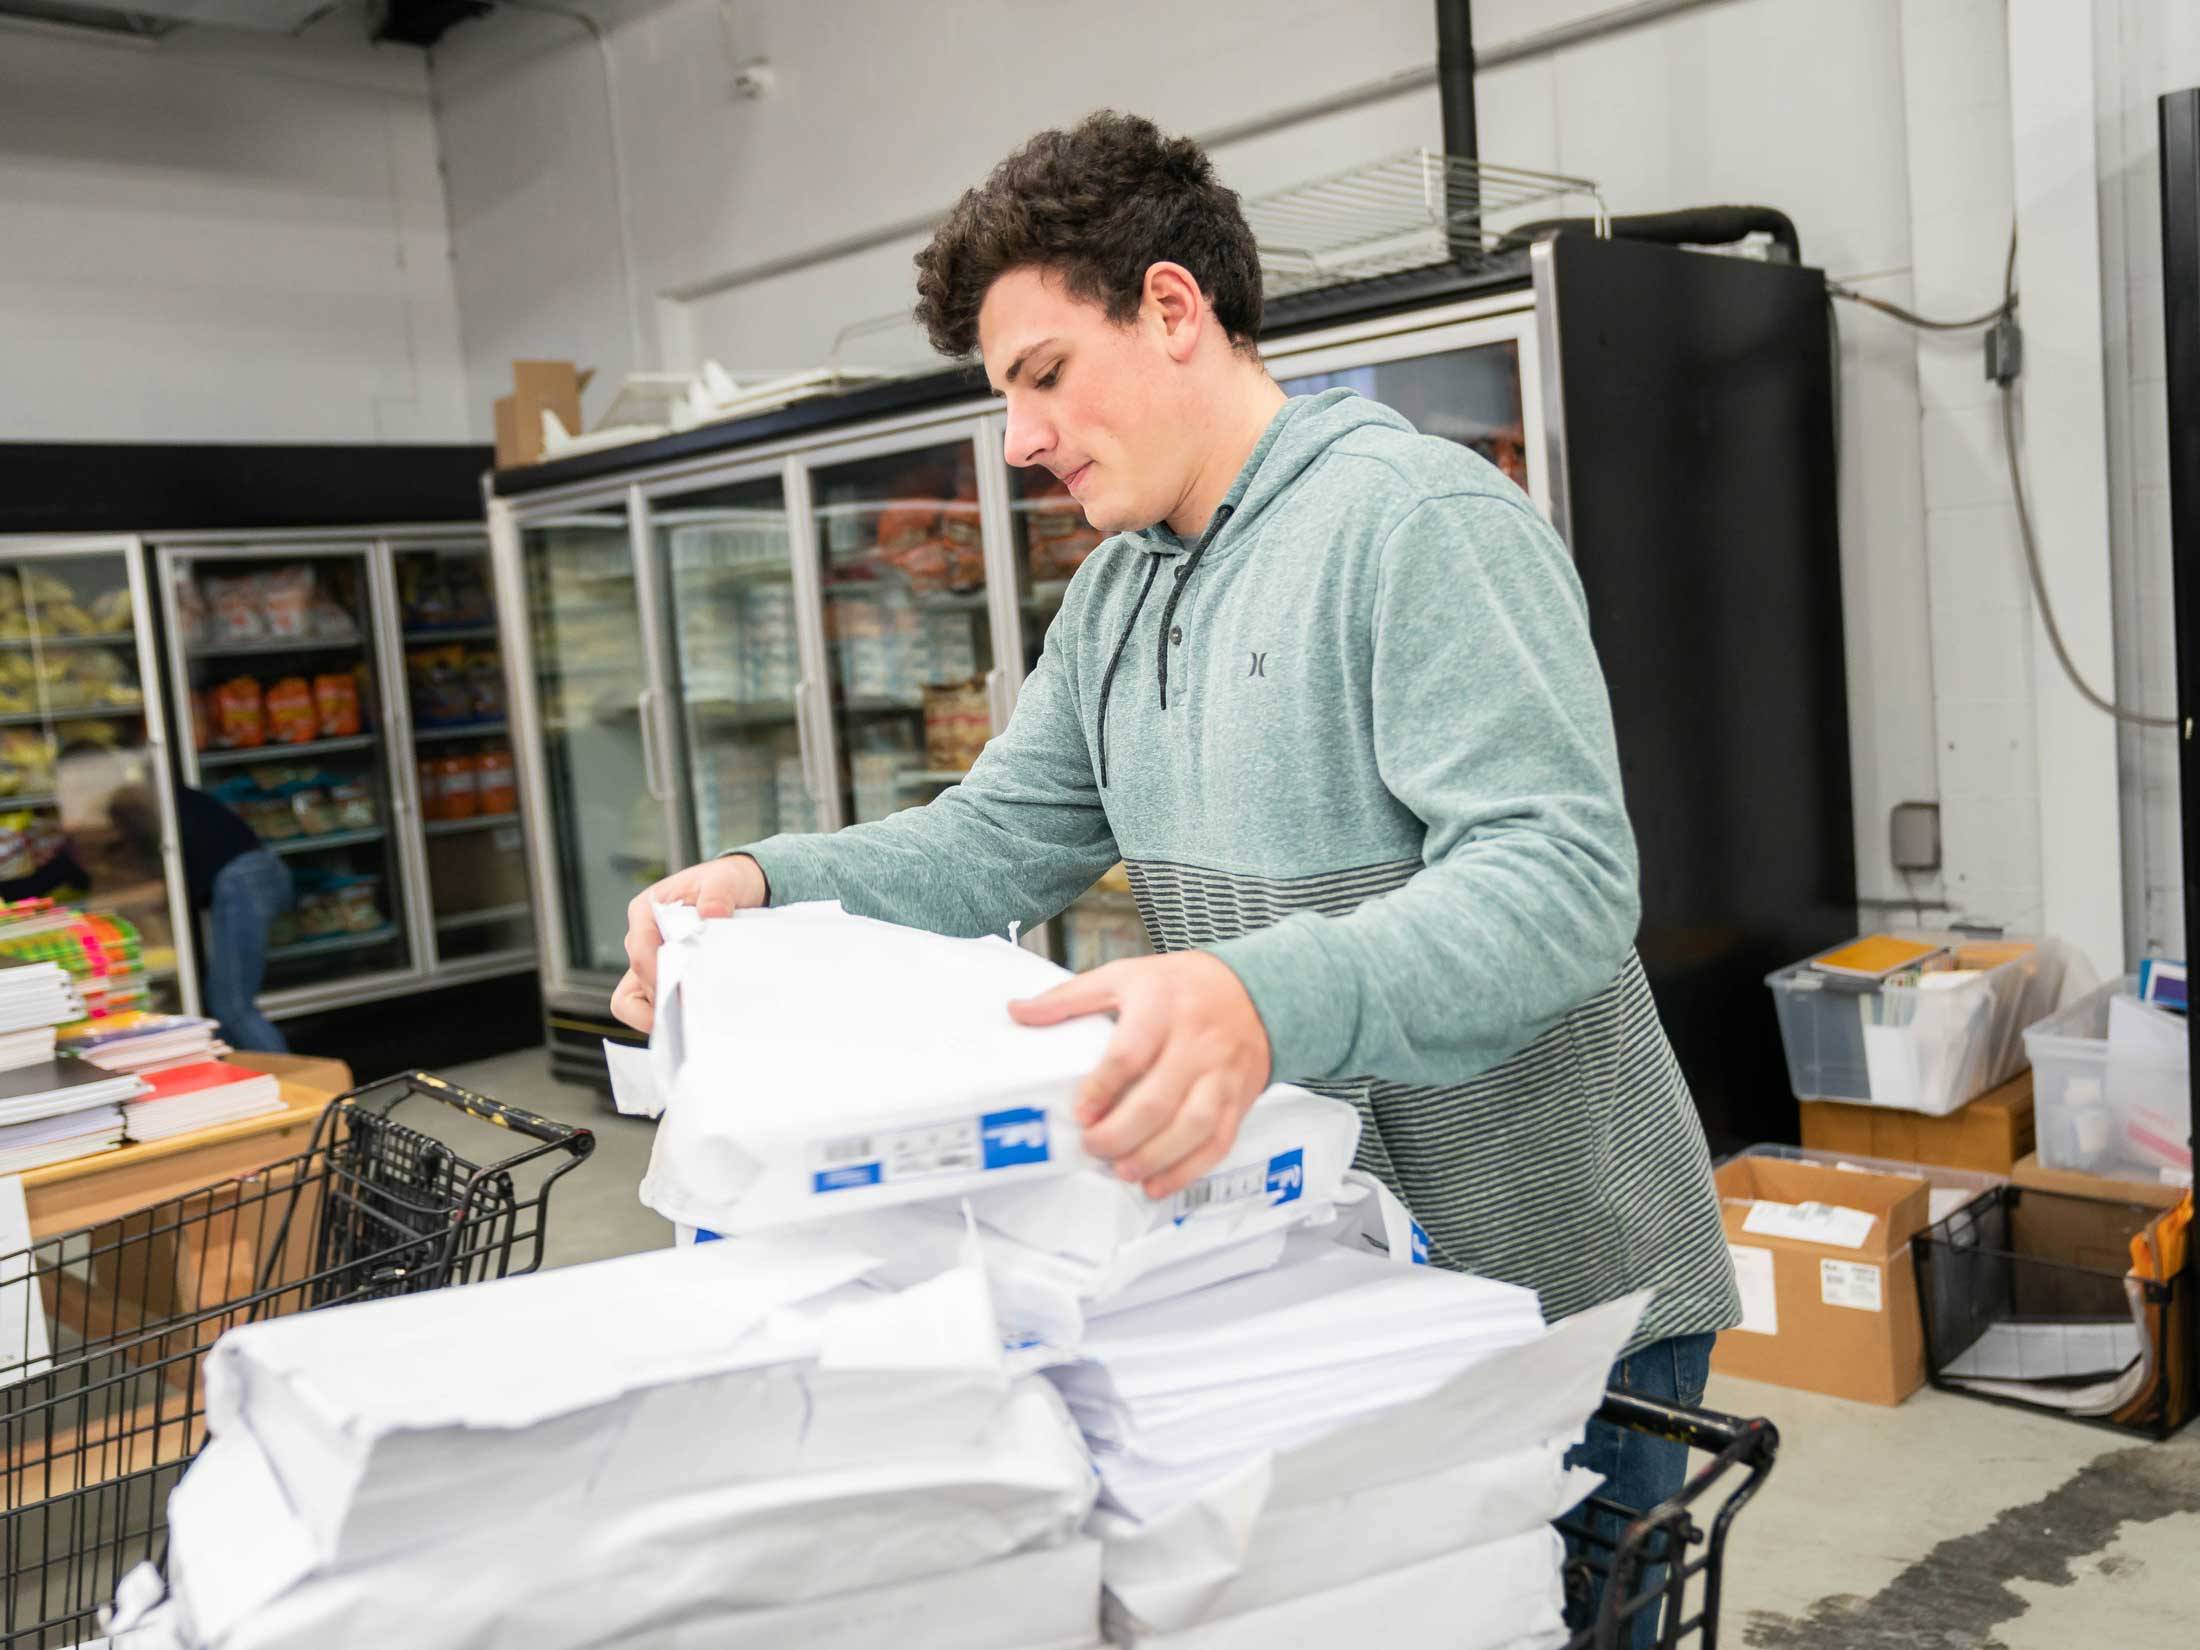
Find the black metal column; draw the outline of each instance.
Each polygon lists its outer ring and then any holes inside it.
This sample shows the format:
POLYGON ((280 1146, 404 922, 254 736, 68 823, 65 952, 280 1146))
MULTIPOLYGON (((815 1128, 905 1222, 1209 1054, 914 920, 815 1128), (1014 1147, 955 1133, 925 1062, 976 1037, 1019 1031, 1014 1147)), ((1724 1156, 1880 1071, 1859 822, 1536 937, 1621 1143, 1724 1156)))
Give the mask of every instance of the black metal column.
MULTIPOLYGON (((1474 161, 1479 158, 1471 11, 1469 0, 1437 0, 1438 78, 1444 150, 1448 156, 1474 161)), ((1447 192, 1453 207, 1454 226, 1448 240, 1454 262, 1476 262, 1482 253, 1478 186, 1471 176, 1463 184, 1453 183, 1447 192), (1458 199, 1463 187, 1466 200, 1458 199)))

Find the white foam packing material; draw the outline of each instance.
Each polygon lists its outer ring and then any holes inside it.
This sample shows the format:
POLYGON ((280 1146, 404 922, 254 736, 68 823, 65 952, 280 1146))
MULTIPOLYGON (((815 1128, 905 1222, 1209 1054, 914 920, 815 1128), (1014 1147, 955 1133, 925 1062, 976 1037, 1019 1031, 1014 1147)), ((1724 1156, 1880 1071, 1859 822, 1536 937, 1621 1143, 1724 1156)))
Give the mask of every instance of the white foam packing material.
POLYGON ((1113 1029, 1106 1017, 1084 1017, 1044 1029, 1016 1025, 1006 1004, 1064 983, 1068 971, 1001 938, 952 939, 847 914, 837 904, 815 902, 704 921, 688 906, 661 907, 656 1016, 649 1052, 650 1097, 621 1103, 663 1109, 642 1199, 673 1222, 728 1234, 1064 1174, 1089 1164, 1073 1114, 1078 1087, 1100 1061, 1113 1029))

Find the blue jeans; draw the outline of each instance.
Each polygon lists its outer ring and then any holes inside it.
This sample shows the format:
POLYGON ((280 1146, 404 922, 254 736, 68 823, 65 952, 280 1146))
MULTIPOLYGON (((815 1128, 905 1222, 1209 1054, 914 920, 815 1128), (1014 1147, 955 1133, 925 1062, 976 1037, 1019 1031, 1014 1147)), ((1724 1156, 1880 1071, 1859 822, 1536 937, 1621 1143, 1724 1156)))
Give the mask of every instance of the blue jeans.
POLYGON ((275 918, 293 908, 294 892, 290 872, 278 855, 264 848, 239 855, 216 873, 213 883, 205 977, 207 1010, 220 1022, 223 1038, 240 1051, 287 1052, 287 1041, 260 1011, 256 1002, 265 971, 269 929, 275 918))
MULTIPOLYGON (((1568 1464, 1586 1466, 1607 1479, 1598 1495, 1640 1514, 1677 1494, 1687 1481, 1688 1447, 1590 1420, 1584 1442, 1569 1453, 1568 1464)), ((1623 1358, 1612 1369, 1609 1386, 1642 1397, 1687 1407, 1701 1404, 1715 1335, 1697 1334, 1656 1341, 1623 1358)), ((1620 1635, 1619 1644, 1627 1650, 1640 1650, 1657 1642, 1658 1610, 1646 1608, 1620 1635)), ((1595 1514, 1595 1533, 1616 1542, 1625 1526, 1613 1519, 1595 1514)), ((1638 1594, 1662 1584, 1663 1566, 1647 1568, 1631 1593, 1638 1594)), ((1568 1622, 1577 1631, 1592 1625, 1598 1600, 1592 1597, 1586 1619, 1568 1622)))

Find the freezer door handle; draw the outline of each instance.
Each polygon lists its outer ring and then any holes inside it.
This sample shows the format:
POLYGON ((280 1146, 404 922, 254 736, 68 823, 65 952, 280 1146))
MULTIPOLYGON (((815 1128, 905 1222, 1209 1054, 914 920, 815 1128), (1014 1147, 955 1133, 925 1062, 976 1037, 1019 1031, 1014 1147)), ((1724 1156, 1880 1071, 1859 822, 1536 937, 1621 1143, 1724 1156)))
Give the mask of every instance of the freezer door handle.
POLYGON ((1007 691, 1007 674, 1002 668, 994 667, 984 674, 984 685, 991 735, 997 737, 1006 729, 1010 713, 1007 691))
POLYGON ((804 786, 810 797, 812 808, 822 814, 825 804, 825 791, 819 780, 818 760, 821 741, 817 738, 813 704, 813 682, 806 677, 797 681, 795 693, 796 728, 804 786))
POLYGON ((637 696, 636 703, 645 786, 651 799, 661 804, 668 800, 667 789, 660 767, 660 755, 654 725, 656 694, 653 688, 643 688, 637 696))

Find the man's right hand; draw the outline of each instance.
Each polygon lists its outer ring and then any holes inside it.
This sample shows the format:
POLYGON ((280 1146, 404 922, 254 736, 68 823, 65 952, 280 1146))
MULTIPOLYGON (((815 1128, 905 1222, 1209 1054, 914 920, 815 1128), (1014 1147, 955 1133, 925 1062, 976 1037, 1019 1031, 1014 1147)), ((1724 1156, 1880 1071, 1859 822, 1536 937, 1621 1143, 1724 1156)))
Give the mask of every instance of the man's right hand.
POLYGON ((715 859, 667 877, 638 894, 628 906, 629 929, 624 943, 630 966, 614 993, 611 1005, 615 1017, 637 1031, 648 1032, 653 1024, 657 957, 662 941, 655 917, 655 906, 667 904, 691 904, 704 918, 732 916, 737 910, 764 907, 768 897, 767 881, 754 859, 744 854, 715 859))

